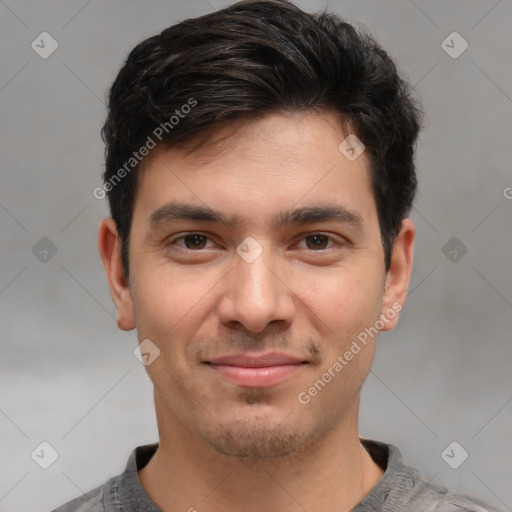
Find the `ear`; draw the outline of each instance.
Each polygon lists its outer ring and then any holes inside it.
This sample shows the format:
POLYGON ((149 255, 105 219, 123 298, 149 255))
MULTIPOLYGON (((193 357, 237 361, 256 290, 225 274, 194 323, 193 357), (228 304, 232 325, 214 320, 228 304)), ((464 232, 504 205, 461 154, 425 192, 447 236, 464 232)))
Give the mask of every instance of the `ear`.
POLYGON ((109 285, 111 296, 115 304, 118 314, 117 323, 119 328, 127 331, 135 328, 133 304, 129 282, 124 271, 120 254, 120 241, 117 230, 116 224, 112 218, 104 218, 100 224, 98 234, 98 247, 109 285))
POLYGON ((384 326, 380 331, 387 331, 391 330, 396 326, 399 316, 397 313, 401 310, 406 299, 412 270, 413 260, 413 252, 415 236, 415 228, 413 222, 409 219, 404 219, 400 230, 393 245, 390 267, 386 274, 384 295, 383 297, 381 315, 384 315, 384 326))

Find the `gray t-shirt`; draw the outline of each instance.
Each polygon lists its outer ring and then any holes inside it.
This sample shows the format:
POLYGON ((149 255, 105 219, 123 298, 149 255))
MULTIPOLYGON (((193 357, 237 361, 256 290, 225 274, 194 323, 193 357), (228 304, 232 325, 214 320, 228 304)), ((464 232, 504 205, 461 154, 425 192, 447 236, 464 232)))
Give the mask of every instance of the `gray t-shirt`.
MULTIPOLYGON (((385 471, 379 482, 351 512, 503 512, 475 497, 461 493, 449 488, 428 482, 416 468, 404 464, 399 450, 393 445, 367 439, 360 439, 363 445, 377 464, 385 471)), ((53 512, 161 512, 146 493, 139 480, 138 473, 149 461, 159 445, 155 443, 134 449, 122 474, 112 478, 102 485, 82 496, 54 510, 53 512)))

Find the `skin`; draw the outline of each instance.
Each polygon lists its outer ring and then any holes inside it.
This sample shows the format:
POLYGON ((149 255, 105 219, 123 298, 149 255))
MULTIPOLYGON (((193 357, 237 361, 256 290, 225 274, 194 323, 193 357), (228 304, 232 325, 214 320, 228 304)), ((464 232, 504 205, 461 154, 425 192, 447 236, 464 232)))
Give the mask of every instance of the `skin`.
MULTIPOLYGON (((103 219, 99 229, 99 249, 118 314, 118 326, 124 330, 137 329, 139 341, 150 339, 161 353, 146 369, 153 383, 160 444, 150 463, 138 473, 142 484, 153 501, 164 511, 207 511, 349 511, 377 484, 383 473, 362 446, 358 434, 360 389, 370 369, 376 348, 377 335, 353 357, 307 405, 298 401, 298 394, 308 390, 350 346, 360 333, 406 300, 412 266, 415 229, 411 220, 405 219, 395 241, 390 268, 386 273, 375 202, 371 190, 366 153, 351 163, 337 148, 346 135, 334 112, 303 113, 280 113, 220 128, 205 146, 193 152, 180 148, 156 148, 143 164, 136 197, 129 245, 130 279, 125 278, 119 254, 119 240, 113 219, 103 219), (283 352, 308 361, 297 372, 272 387, 245 387, 227 380, 202 361, 234 353, 262 354, 273 351, 283 352), (194 220, 163 220, 152 227, 150 215, 172 200, 218 209, 228 216, 239 215, 243 221, 236 225, 194 220), (273 218, 283 210, 327 203, 340 205, 361 217, 359 223, 332 219, 274 227, 273 218), (262 247, 262 254, 249 264, 235 250, 250 235, 262 247), (183 238, 193 233, 207 237, 183 238)), ((399 319, 396 313, 380 330, 391 330, 399 319)))

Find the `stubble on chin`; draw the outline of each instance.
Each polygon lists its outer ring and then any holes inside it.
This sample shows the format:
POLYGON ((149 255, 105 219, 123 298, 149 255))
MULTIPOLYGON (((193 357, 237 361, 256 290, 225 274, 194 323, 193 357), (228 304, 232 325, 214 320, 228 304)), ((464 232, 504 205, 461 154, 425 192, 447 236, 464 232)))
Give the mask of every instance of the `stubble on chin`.
MULTIPOLYGON (((251 465, 259 461, 281 457, 297 455, 305 451, 313 444, 322 438, 329 429, 326 422, 318 423, 309 430, 290 420, 294 412, 291 407, 289 411, 283 410, 281 419, 276 420, 265 416, 258 417, 257 415, 240 419, 236 419, 224 424, 217 424, 214 432, 210 431, 206 436, 206 440, 213 449, 222 454, 238 458, 247 465, 251 465)), ((245 388, 240 393, 241 399, 249 406, 257 408, 259 404, 265 403, 268 396, 268 390, 245 388)))

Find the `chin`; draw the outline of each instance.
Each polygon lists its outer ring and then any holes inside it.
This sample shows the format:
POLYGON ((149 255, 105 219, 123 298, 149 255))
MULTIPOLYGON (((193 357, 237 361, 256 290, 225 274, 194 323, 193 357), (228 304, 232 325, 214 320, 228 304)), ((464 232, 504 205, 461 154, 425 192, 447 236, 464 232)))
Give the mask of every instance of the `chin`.
POLYGON ((325 421, 310 425, 304 423, 305 415, 291 414, 291 410, 283 408, 271 407, 267 405, 251 405, 251 409, 244 407, 237 411, 236 417, 230 419, 225 417, 221 421, 210 424, 210 428, 203 432, 203 437, 209 446, 219 453, 237 458, 248 459, 252 461, 282 457, 297 454, 308 449, 316 442, 320 440, 331 428, 325 421))

